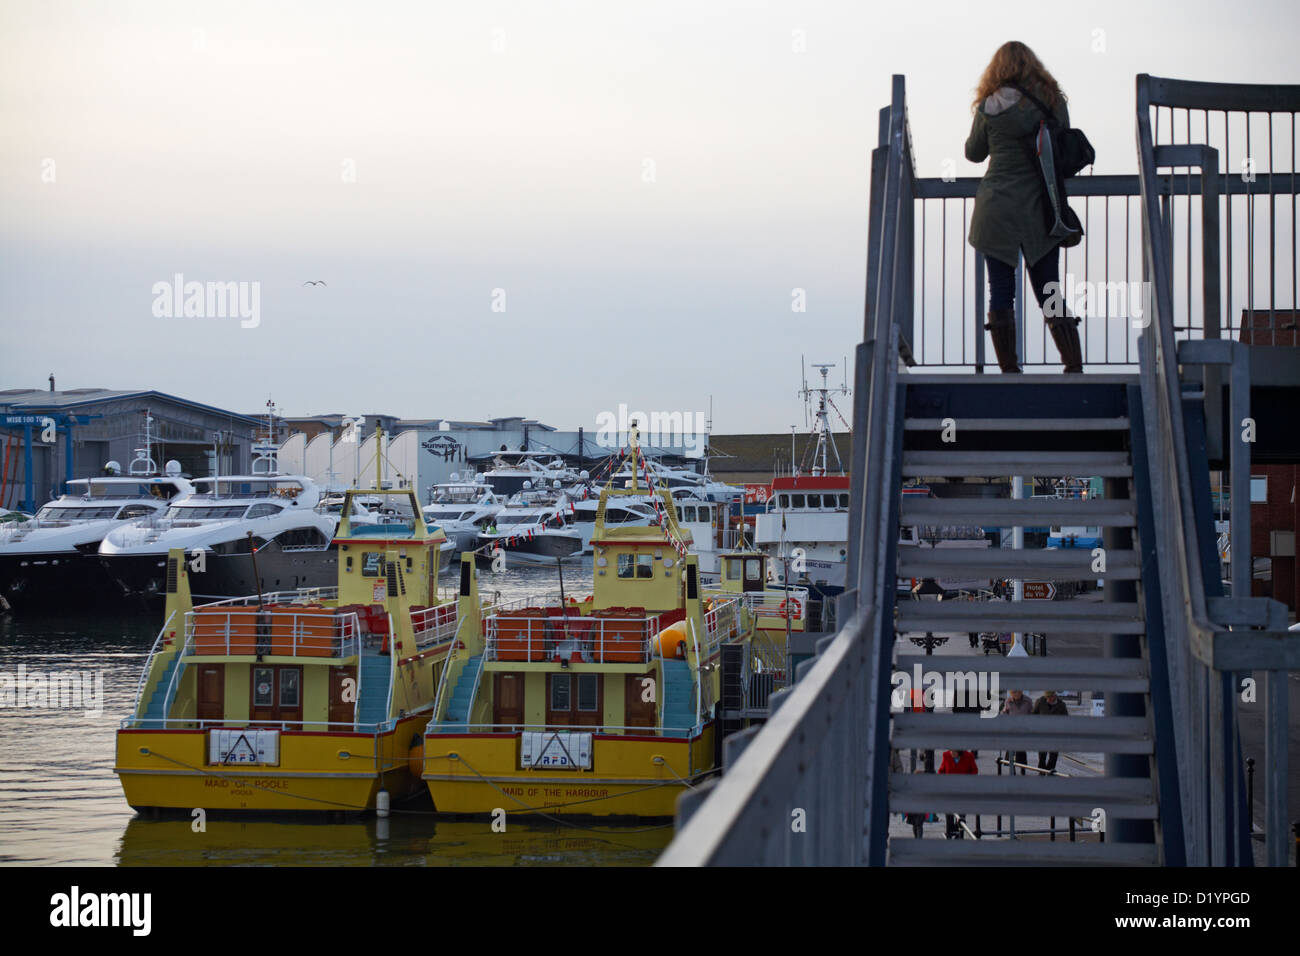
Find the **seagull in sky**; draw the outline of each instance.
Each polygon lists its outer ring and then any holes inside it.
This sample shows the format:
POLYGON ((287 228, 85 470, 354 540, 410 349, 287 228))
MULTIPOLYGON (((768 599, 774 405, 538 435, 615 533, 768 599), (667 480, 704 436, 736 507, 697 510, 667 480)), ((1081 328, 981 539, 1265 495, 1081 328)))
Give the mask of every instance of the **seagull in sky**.
POLYGON ((309 280, 304 282, 304 286, 309 285, 326 285, 325 280, 309 280))

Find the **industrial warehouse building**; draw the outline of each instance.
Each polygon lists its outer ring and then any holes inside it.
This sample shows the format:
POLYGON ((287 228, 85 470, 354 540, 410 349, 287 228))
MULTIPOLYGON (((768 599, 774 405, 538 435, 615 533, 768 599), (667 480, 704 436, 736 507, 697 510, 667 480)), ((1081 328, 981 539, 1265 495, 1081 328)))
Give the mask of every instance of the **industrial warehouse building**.
POLYGON ((124 473, 145 443, 146 418, 152 442, 151 457, 160 469, 168 459, 179 462, 184 475, 203 478, 217 469, 226 474, 248 471, 251 463, 251 448, 264 423, 254 418, 152 390, 114 390, 98 388, 78 388, 63 391, 15 388, 0 390, 0 508, 32 510, 62 493, 64 480, 102 475, 107 461, 118 461, 124 473))

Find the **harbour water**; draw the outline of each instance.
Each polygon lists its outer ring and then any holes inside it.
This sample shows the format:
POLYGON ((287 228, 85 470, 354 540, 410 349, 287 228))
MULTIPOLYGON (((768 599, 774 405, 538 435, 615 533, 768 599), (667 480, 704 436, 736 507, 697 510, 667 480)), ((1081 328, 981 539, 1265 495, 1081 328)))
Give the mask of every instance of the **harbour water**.
MULTIPOLYGON (((286 819, 237 820, 208 818, 204 832, 196 832, 190 819, 144 820, 127 805, 113 770, 115 729, 132 707, 140 672, 160 624, 151 612, 107 614, 91 611, 81 614, 0 616, 0 674, 69 671, 102 674, 102 714, 77 709, 0 707, 0 864, 11 865, 498 865, 649 865, 672 837, 672 824, 612 826, 597 821, 527 822, 511 817, 506 832, 494 832, 490 821, 438 819, 428 802, 398 808, 386 821, 368 817, 339 823, 298 816, 286 819)), ((514 597, 558 587, 554 568, 513 568, 499 574, 480 570, 480 590, 514 597)), ((590 565, 565 565, 565 591, 579 597, 590 592, 590 565)), ((455 584, 444 575, 443 587, 455 584)))

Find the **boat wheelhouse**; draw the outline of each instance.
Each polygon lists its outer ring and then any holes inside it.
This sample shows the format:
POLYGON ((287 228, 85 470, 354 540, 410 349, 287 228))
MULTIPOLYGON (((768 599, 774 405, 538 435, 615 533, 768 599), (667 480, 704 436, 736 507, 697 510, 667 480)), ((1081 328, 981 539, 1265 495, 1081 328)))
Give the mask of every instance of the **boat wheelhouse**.
POLYGON ((411 769, 448 653, 463 634, 481 634, 481 616, 472 564, 464 560, 460 596, 439 598, 436 588, 437 557, 446 537, 425 524, 412 490, 347 493, 409 497, 409 519, 383 524, 352 522, 349 499, 335 538, 339 556, 336 586, 265 593, 196 606, 191 600, 189 562, 183 550, 173 549, 167 557, 165 621, 140 678, 134 710, 118 729, 115 770, 132 807, 250 811, 362 811, 376 807, 383 791, 395 800, 420 792, 423 786, 411 769))

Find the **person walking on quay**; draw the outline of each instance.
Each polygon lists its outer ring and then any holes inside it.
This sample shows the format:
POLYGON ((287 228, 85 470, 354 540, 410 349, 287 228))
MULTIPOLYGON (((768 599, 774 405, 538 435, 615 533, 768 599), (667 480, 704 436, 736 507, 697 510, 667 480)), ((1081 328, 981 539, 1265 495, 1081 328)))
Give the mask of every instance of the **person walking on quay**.
MULTIPOLYGON (((963 750, 949 750, 944 752, 938 774, 979 774, 974 755, 971 751, 963 750)), ((946 826, 945 837, 949 839, 961 839, 963 835, 961 824, 965 817, 950 813, 946 817, 946 826)))
MULTIPOLYGON (((1000 711, 1000 715, 1015 716, 1030 715, 1033 711, 1033 704, 1020 689, 1011 689, 1000 711)), ((1026 751, 1018 751, 1012 754, 1008 751, 1008 755, 1016 763, 1024 765, 1028 763, 1026 751)), ((1019 770, 1020 774, 1024 775, 1026 771, 1023 766, 1019 770)), ((1016 771, 1016 768, 1012 767, 1010 771, 1013 775, 1016 771)))
MULTIPOLYGON (((1032 714, 1063 715, 1068 715, 1068 709, 1064 701, 1060 698, 1055 690, 1049 690, 1034 703, 1032 714)), ((1058 756, 1058 752, 1039 752, 1038 767, 1054 774, 1058 756)))
POLYGON ((1077 242, 1082 232, 1063 234, 1060 226, 1049 227, 1049 208, 1053 222, 1060 221, 1050 202, 1034 139, 1045 116, 1034 100, 1040 101, 1063 127, 1070 126, 1065 94, 1051 74, 1027 45, 1014 40, 999 47, 982 75, 973 105, 974 119, 964 152, 969 162, 991 160, 977 190, 968 242, 985 257, 990 295, 985 328, 989 330, 1002 373, 1020 373, 1015 315, 1016 267, 1022 251, 1034 294, 1043 312, 1067 374, 1083 372, 1078 322, 1064 307, 1060 290, 1059 247, 1077 242))
MULTIPOLYGON (((905 822, 912 826, 914 837, 919 839, 923 838, 925 822, 937 822, 937 817, 934 813, 920 812, 910 812, 902 815, 905 822)), ((916 768, 912 773, 921 774, 926 773, 923 768, 916 768)))

